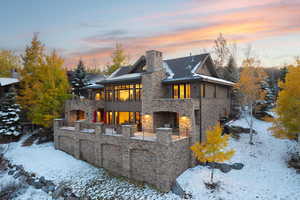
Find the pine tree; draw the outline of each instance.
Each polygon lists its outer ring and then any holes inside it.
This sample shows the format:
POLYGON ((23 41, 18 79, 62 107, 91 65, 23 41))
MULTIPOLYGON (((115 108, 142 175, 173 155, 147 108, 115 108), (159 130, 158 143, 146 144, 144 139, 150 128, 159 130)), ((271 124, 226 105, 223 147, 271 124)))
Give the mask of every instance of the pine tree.
POLYGON ((122 66, 126 64, 128 58, 129 57, 125 55, 125 52, 122 45, 117 43, 115 49, 112 54, 112 65, 107 65, 106 74, 109 75, 111 74, 122 66))
MULTIPOLYGON (((295 139, 299 137, 300 131, 300 86, 299 88, 300 82, 300 60, 296 58, 296 65, 289 65, 285 79, 286 80, 279 83, 279 87, 281 88, 277 101, 277 105, 275 109, 278 116, 275 120, 271 129, 276 137, 283 138, 295 139)), ((300 152, 300 142, 299 144, 299 154, 300 152)))
POLYGON ((234 83, 238 82, 239 78, 239 71, 236 64, 235 60, 233 56, 230 56, 227 66, 225 67, 224 74, 224 79, 229 80, 227 81, 236 82, 234 83))
MULTIPOLYGON (((263 100, 265 97, 265 92, 262 88, 261 86, 262 82, 266 79, 266 74, 263 69, 263 68, 255 64, 259 64, 260 62, 254 58, 248 58, 243 61, 243 66, 242 71, 240 75, 240 79, 238 83, 237 82, 236 87, 240 92, 241 96, 240 99, 243 107, 244 106, 248 110, 250 117, 250 121, 248 121, 248 123, 250 127, 250 138, 249 143, 253 145, 253 108, 255 104, 258 100, 263 100)), ((245 115, 246 119, 248 118, 245 115)))
POLYGON ((280 79, 283 83, 285 80, 285 78, 288 71, 288 67, 286 66, 282 67, 284 68, 280 68, 280 79))
MULTIPOLYGON (((227 160, 231 159, 235 152, 233 149, 226 151, 225 152, 225 148, 229 145, 228 144, 229 135, 223 135, 222 137, 222 129, 219 123, 214 126, 214 127, 207 130, 206 133, 206 141, 201 143, 195 143, 191 148, 197 160, 201 162, 223 162, 227 160)), ((213 169, 212 167, 211 176, 211 181, 213 184, 213 169)))
POLYGON ((12 74, 10 73, 14 70, 18 70, 20 67, 20 58, 14 54, 14 52, 7 50, 0 50, 0 77, 11 77, 12 74))
POLYGON ((81 96, 81 94, 80 92, 82 88, 88 85, 88 83, 87 81, 85 67, 82 60, 80 60, 78 64, 76 70, 75 68, 74 75, 72 81, 72 85, 74 89, 74 94, 77 96, 81 96))
POLYGON ((20 109, 18 104, 16 104, 16 92, 14 88, 15 87, 11 87, 8 92, 2 100, 1 98, 0 111, 0 135, 12 135, 17 136, 21 134, 20 129, 21 131, 20 122, 20 109))

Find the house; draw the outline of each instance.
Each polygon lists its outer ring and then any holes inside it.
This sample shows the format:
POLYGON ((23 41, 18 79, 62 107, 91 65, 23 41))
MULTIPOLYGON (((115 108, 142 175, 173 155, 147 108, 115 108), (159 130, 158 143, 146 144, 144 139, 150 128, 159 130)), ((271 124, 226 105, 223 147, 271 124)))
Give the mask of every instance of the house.
POLYGON ((189 148, 195 142, 205 140, 205 130, 216 123, 221 119, 229 115, 231 108, 231 89, 234 83, 218 78, 214 64, 209 54, 202 54, 173 59, 163 60, 162 52, 151 50, 141 57, 131 66, 122 67, 106 78, 96 83, 93 87, 89 88, 89 94, 87 99, 76 99, 68 100, 65 105, 65 119, 56 119, 54 125, 54 133, 55 147, 71 154, 78 158, 108 170, 116 174, 152 184, 162 191, 169 191, 177 176, 196 163, 189 148))
POLYGON ((8 92, 11 87, 18 87, 19 83, 19 79, 15 78, 6 77, 2 77, 1 79, 0 77, 0 98, 3 98, 6 93, 8 92))

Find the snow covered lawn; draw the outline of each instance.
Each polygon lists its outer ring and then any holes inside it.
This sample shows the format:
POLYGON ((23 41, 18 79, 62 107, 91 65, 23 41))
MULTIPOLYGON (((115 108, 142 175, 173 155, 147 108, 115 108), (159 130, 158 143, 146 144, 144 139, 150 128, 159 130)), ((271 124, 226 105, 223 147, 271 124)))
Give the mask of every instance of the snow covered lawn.
MULTIPOLYGON (((300 200, 300 174, 297 174, 294 169, 287 168, 286 159, 288 158, 287 153, 294 147, 295 143, 287 140, 280 140, 273 137, 267 130, 270 127, 271 123, 264 122, 259 120, 255 120, 254 127, 258 133, 254 138, 255 145, 249 145, 249 134, 242 134, 238 142, 232 138, 230 142, 230 147, 235 149, 236 152, 230 163, 239 162, 246 164, 242 170, 233 170, 226 174, 225 174, 216 169, 214 180, 222 182, 219 191, 212 193, 205 188, 204 181, 209 183, 210 170, 200 166, 190 169, 185 172, 177 179, 185 191, 190 191, 195 199, 209 199, 240 200, 251 200, 255 199, 274 200, 278 199, 283 200, 300 200)), ((245 118, 234 122, 233 125, 248 127, 245 118)))
MULTIPOLYGON (((86 192, 94 199, 96 199, 100 197, 106 199, 112 198, 131 199, 147 199, 151 200, 162 199, 180 199, 179 197, 171 193, 165 194, 159 192, 146 185, 144 186, 137 186, 125 180, 109 176, 105 171, 105 170, 97 168, 83 161, 78 160, 71 156, 61 151, 54 149, 53 143, 49 143, 40 145, 34 145, 27 147, 21 146, 21 142, 10 144, 8 150, 5 154, 5 157, 10 160, 14 164, 19 165, 23 165, 24 169, 29 172, 34 173, 39 177, 43 176, 48 180, 52 180, 55 184, 64 183, 73 188, 76 194, 81 195, 86 192)), ((31 196, 31 198, 23 198, 24 200, 31 199, 35 194, 38 200, 43 192, 38 194, 39 190, 33 189, 25 192, 27 193, 23 195, 31 196)), ((0 183, 2 179, 0 175, 0 183)))
MULTIPOLYGON (((219 190, 212 193, 205 188, 204 183, 209 181, 210 174, 210 170, 204 167, 200 166, 189 169, 185 172, 177 179, 180 185, 188 192, 192 194, 193 199, 200 200, 251 200, 255 199, 272 200, 281 199, 300 200, 300 175, 293 169, 289 169, 286 164, 287 154, 295 145, 293 142, 286 140, 280 140, 273 137, 267 130, 272 124, 256 120, 254 126, 258 133, 254 137, 255 145, 248 145, 249 138, 249 134, 242 134, 240 140, 230 139, 230 147, 235 149, 236 153, 230 162, 240 162, 246 165, 242 170, 233 170, 225 174, 216 169, 214 180, 222 182, 219 190)), ((164 194, 160 193, 148 186, 137 186, 125 180, 108 176, 104 169, 99 169, 75 158, 61 151, 54 149, 53 143, 49 143, 40 145, 33 145, 29 147, 22 147, 20 142, 16 143, 11 143, 8 150, 4 155, 14 164, 23 165, 25 170, 34 173, 38 176, 43 176, 57 184, 62 182, 66 183, 74 189, 75 193, 80 194, 86 192, 94 198, 134 199, 151 200, 161 199, 171 200, 180 199, 179 197, 171 193, 164 194)), ((29 189, 21 199, 31 199, 36 196, 36 199, 48 199, 47 194, 35 189, 29 189)), ((234 125, 247 127, 246 121, 243 119, 233 122, 234 125)), ((6 177, 0 177, 0 183, 6 177)))

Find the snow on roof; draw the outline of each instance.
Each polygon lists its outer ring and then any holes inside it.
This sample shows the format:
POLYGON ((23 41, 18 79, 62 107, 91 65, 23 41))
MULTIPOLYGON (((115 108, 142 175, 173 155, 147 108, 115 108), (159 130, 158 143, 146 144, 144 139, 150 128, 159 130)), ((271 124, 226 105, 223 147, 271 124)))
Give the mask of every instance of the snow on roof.
POLYGON ((4 86, 16 83, 20 82, 19 81, 19 80, 15 78, 0 78, 0 86, 4 86))
POLYGON ((173 78, 174 77, 174 73, 173 72, 170 68, 166 62, 163 62, 163 67, 169 75, 168 76, 167 78, 170 79, 168 78, 173 78))
POLYGON ((127 79, 136 78, 141 76, 141 73, 133 73, 129 74, 125 74, 120 76, 110 78, 110 77, 105 80, 122 80, 127 79))
POLYGON ((199 77, 207 81, 217 82, 220 83, 228 85, 233 85, 236 83, 229 81, 227 81, 223 79, 217 78, 210 76, 203 75, 199 74, 195 74, 192 76, 197 77, 199 77))
POLYGON ((107 79, 113 78, 121 69, 123 67, 121 67, 119 68, 112 73, 107 79))

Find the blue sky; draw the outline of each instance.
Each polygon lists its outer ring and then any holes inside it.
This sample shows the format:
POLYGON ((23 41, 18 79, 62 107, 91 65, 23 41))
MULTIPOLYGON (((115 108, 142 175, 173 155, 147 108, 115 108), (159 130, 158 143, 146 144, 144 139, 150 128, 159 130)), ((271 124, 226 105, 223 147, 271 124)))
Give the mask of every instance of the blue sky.
POLYGON ((22 1, 16 0, 1 0, 0 15, 0 49, 11 49, 21 54, 25 47, 30 41, 34 32, 38 32, 40 38, 49 50, 56 49, 63 55, 68 65, 75 65, 80 58, 90 65, 104 66, 110 59, 111 51, 117 42, 122 43, 132 62, 140 55, 149 49, 156 49, 163 52, 165 58, 189 55, 190 51, 194 54, 201 53, 203 49, 210 50, 214 40, 221 31, 230 42, 236 42, 240 50, 239 58, 242 59, 243 55, 242 51, 248 44, 252 44, 255 52, 265 66, 275 66, 293 61, 294 56, 300 55, 300 0, 241 0, 237 1, 223 0, 178 0, 150 1, 134 0, 112 1, 88 0, 84 1, 74 0, 53 0, 49 1, 31 0, 22 1))

